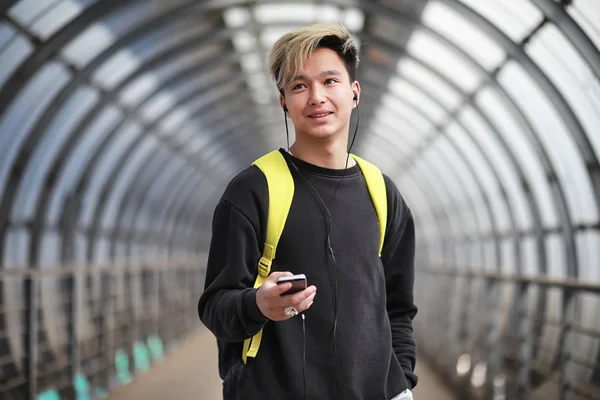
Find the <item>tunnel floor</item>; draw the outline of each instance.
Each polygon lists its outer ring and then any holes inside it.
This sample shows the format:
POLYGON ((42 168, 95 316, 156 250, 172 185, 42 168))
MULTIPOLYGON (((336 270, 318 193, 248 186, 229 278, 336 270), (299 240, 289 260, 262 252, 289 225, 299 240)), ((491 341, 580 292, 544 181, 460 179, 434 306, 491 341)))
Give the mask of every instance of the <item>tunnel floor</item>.
MULTIPOLYGON (((169 354, 165 359, 163 363, 154 367, 146 373, 137 377, 131 384, 118 388, 110 394, 109 400, 129 400, 134 399, 157 400, 173 399, 182 400, 221 400, 221 383, 217 370, 217 350, 214 338, 211 333, 206 330, 202 330, 192 336, 180 347, 169 354)), ((415 400, 450 400, 454 398, 451 393, 440 381, 433 371, 423 360, 419 359, 417 363, 417 373, 419 377, 419 384, 414 391, 415 400)))

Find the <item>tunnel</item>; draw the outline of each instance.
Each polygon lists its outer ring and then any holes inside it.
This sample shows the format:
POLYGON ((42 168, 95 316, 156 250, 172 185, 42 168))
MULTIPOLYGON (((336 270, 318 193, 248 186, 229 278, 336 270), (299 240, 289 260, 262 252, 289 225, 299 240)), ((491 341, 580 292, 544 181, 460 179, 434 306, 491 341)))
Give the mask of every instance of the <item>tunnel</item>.
MULTIPOLYGON (((132 385, 203 329, 195 308, 203 290, 214 209, 229 181, 267 151, 287 146, 278 90, 265 69, 269 48, 290 29, 317 22, 341 22, 350 30, 361 51, 358 78, 362 88, 359 129, 352 152, 374 162, 395 182, 413 212, 416 226, 415 302, 419 310, 413 322, 419 357, 459 399, 600 399, 600 2, 593 0, 337 0, 333 1, 205 0, 3 0, 0 7, 0 399, 10 400, 106 399, 120 387, 132 385)), ((199 358, 198 364, 217 362, 199 358)))

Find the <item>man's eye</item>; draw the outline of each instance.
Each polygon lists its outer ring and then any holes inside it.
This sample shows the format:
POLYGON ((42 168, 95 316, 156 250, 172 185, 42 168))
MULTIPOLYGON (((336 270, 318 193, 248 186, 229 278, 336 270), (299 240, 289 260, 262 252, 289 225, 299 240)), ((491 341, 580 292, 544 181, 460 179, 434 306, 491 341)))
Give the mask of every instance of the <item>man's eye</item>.
POLYGON ((335 79, 331 78, 327 79, 325 82, 326 84, 335 83, 336 81, 335 79))
POLYGON ((293 86, 292 89, 295 90, 300 88, 305 85, 302 84, 297 84, 293 86))

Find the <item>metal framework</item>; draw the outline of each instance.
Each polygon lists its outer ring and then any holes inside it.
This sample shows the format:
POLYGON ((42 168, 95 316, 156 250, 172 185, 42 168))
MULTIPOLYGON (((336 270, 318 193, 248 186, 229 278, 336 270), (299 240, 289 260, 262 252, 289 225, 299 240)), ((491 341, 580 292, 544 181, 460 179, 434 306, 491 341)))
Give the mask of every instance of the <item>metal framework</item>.
POLYGON ((85 379, 96 395, 125 383, 144 368, 199 324, 193 318, 196 298, 200 295, 214 207, 230 179, 268 149, 285 145, 277 92, 262 69, 266 50, 283 31, 321 19, 347 23, 361 44, 361 125, 355 153, 374 159, 396 183, 413 210, 419 234, 416 293, 420 311, 414 327, 422 351, 465 399, 600 399, 600 274, 600 70, 600 36, 593 22, 600 14, 600 5, 590 1, 523 0, 509 7, 500 1, 456 0, 356 0, 279 2, 274 0, 199 1, 195 0, 24 0, 0 2, 0 321, 0 398, 33 400, 53 389, 64 398, 77 398, 78 379, 85 379))

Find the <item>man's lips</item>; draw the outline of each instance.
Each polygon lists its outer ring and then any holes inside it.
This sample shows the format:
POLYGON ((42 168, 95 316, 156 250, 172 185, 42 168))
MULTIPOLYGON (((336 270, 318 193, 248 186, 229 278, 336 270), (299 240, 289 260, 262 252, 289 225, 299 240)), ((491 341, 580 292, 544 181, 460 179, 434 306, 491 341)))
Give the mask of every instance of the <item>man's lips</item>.
POLYGON ((311 118, 316 118, 314 119, 322 118, 326 117, 334 113, 332 112, 323 112, 319 113, 314 113, 309 115, 308 117, 311 118))

